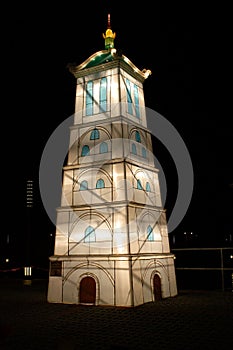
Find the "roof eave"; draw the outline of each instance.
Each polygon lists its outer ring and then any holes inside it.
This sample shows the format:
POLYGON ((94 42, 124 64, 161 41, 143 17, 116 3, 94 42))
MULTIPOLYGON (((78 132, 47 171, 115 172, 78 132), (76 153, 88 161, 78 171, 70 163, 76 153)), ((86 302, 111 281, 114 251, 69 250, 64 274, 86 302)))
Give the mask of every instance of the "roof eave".
POLYGON ((109 52, 109 50, 102 50, 97 52, 92 55, 86 60, 78 66, 70 65, 68 67, 71 73, 77 78, 91 74, 101 71, 113 68, 120 66, 122 68, 137 79, 142 82, 151 74, 151 70, 145 69, 141 70, 134 65, 125 55, 119 55, 116 49, 111 49, 110 52, 113 57, 113 61, 108 62, 87 68, 85 68, 90 62, 98 56, 109 52))

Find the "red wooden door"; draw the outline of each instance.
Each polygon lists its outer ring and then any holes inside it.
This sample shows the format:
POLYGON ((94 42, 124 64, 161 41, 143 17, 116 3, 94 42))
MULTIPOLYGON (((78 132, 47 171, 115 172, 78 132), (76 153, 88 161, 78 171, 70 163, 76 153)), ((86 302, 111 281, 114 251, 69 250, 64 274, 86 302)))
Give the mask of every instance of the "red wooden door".
POLYGON ((81 280, 80 287, 80 303, 88 303, 95 304, 96 296, 96 283, 94 279, 92 277, 88 276, 81 280))
POLYGON ((160 277, 156 274, 155 274, 153 279, 154 293, 154 300, 161 300, 162 298, 161 285, 161 281, 160 277))

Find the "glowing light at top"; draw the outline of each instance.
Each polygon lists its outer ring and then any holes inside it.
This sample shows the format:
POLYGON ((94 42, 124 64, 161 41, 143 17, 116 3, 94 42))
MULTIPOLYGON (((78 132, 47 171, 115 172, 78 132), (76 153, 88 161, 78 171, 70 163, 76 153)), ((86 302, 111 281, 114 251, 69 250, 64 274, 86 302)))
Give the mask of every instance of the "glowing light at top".
POLYGON ((110 49, 114 48, 114 40, 116 36, 116 33, 113 33, 112 29, 111 28, 110 18, 110 14, 108 14, 108 22, 107 29, 105 33, 105 35, 103 32, 103 37, 105 40, 105 49, 110 49))

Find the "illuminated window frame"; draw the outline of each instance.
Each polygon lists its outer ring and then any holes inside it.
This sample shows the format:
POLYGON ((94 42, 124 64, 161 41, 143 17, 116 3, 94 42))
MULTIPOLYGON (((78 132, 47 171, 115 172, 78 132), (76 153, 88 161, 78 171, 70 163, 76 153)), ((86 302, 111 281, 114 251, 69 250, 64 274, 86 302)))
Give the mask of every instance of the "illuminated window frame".
POLYGON ((129 79, 126 78, 126 84, 127 100, 127 110, 129 114, 133 115, 133 103, 131 93, 131 85, 129 79))
POLYGON ((80 191, 88 190, 88 182, 85 180, 83 180, 80 184, 80 191))
POLYGON ((147 192, 151 192, 151 190, 150 183, 148 182, 146 182, 146 190, 147 192))
POLYGON ((150 224, 147 228, 147 240, 150 241, 154 241, 154 234, 153 229, 150 224))
POLYGON ((137 179, 137 189, 142 190, 143 190, 143 189, 140 179, 137 179))
POLYGON ((96 241, 96 237, 95 230, 92 226, 88 226, 85 231, 84 236, 84 242, 87 243, 95 242, 96 241))
POLYGON ((82 158, 84 156, 88 156, 90 154, 90 150, 88 145, 84 145, 82 148, 81 154, 82 158))
POLYGON ((93 82, 91 81, 89 81, 86 86, 86 115, 88 116, 93 115, 93 82))
POLYGON ((137 149, 135 144, 133 143, 131 147, 131 150, 132 154, 137 155, 137 149))
POLYGON ((100 134, 98 129, 94 128, 96 129, 93 129, 90 136, 90 140, 95 140, 100 138, 100 134))
POLYGON ((136 142, 142 143, 141 142, 141 136, 139 131, 137 129, 135 132, 135 138, 136 142))
POLYGON ((142 149, 142 156, 143 158, 147 158, 147 152, 145 148, 143 146, 142 149))
POLYGON ((105 187, 105 183, 103 179, 101 178, 97 180, 96 185, 96 189, 106 188, 105 187))
POLYGON ((139 118, 140 118, 139 100, 139 95, 138 86, 134 84, 134 93, 135 109, 136 117, 139 118))
POLYGON ((107 78, 105 77, 103 77, 100 82, 99 99, 100 112, 106 112, 107 110, 107 78))
POLYGON ((101 154, 109 152, 108 151, 108 144, 106 142, 102 142, 99 147, 99 151, 101 154))

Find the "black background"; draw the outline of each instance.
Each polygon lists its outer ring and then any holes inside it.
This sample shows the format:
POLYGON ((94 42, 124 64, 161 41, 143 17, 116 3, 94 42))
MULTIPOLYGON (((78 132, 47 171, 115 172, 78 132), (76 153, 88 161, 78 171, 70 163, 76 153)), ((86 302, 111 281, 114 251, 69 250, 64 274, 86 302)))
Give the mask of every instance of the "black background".
MULTIPOLYGON (((38 177, 41 155, 48 139, 57 126, 74 112, 75 92, 75 80, 67 68, 67 64, 74 63, 79 64, 95 52, 104 49, 102 34, 107 29, 107 14, 110 13, 112 30, 116 32, 115 47, 120 50, 140 69, 146 68, 151 70, 152 74, 144 83, 145 100, 146 106, 158 112, 170 121, 182 137, 190 153, 194 170, 194 190, 191 204, 183 220, 173 233, 177 235, 176 244, 183 246, 183 232, 194 232, 196 239, 188 244, 202 246, 223 246, 233 244, 229 240, 233 234, 232 203, 233 190, 229 185, 233 183, 232 168, 232 129, 229 112, 217 111, 217 103, 223 87, 217 83, 218 67, 216 63, 216 54, 221 50, 217 40, 220 33, 219 11, 216 22, 212 10, 213 4, 194 1, 178 2, 154 1, 144 1, 140 3, 121 1, 57 2, 52 3, 34 2, 24 2, 10 3, 2 8, 2 16, 5 20, 2 32, 2 90, 4 91, 2 121, 2 189, 5 200, 3 204, 6 211, 2 218, 1 246, 3 259, 10 250, 14 264, 23 263, 25 256, 25 243, 27 239, 28 212, 26 208, 26 180, 34 179, 34 206, 30 214, 30 255, 35 264, 46 264, 48 255, 52 253, 54 228, 43 207, 40 196, 38 177), (10 235, 10 245, 6 245, 6 235, 10 235)), ((168 198, 165 206, 169 217, 175 202, 177 191, 177 179, 175 167, 172 160, 163 145, 154 139, 155 153, 162 166, 166 176, 168 191, 168 198)), ((221 69, 226 68, 221 60, 221 69)))

